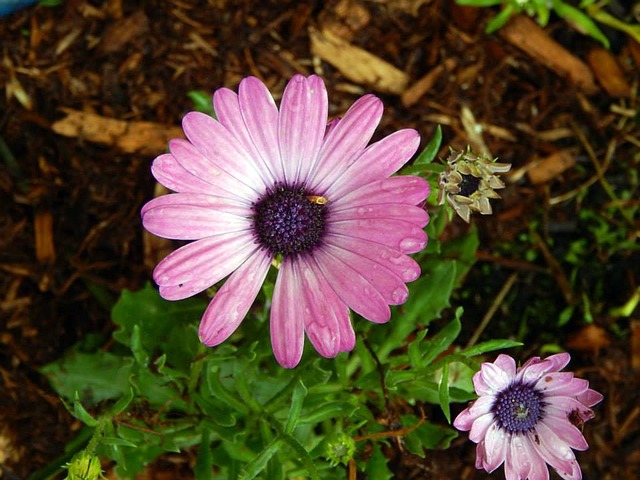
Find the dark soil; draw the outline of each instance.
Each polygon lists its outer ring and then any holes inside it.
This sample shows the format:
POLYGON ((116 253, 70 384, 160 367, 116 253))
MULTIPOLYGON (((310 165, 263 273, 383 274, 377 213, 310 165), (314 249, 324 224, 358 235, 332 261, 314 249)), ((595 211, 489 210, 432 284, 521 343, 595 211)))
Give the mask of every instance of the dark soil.
MULTIPOLYGON (((517 336, 527 341, 526 355, 536 353, 543 344, 556 343, 573 353, 572 366, 606 396, 594 420, 584 427, 591 449, 578 455, 586 479, 637 478, 640 461, 638 313, 621 319, 607 313, 630 297, 638 285, 640 257, 628 251, 592 253, 592 265, 570 278, 567 266, 555 260, 578 237, 594 242, 585 226, 575 219, 582 208, 601 209, 610 204, 595 173, 602 167, 614 189, 628 188, 629 176, 640 163, 636 89, 640 75, 640 48, 632 39, 611 32, 612 52, 630 89, 624 95, 586 92, 498 36, 486 36, 482 31, 491 11, 456 8, 452 2, 435 0, 269 1, 248 0, 96 1, 70 0, 54 8, 32 7, 0 19, 0 164, 0 478, 25 478, 58 457, 79 429, 38 369, 63 355, 66 349, 90 333, 110 333, 109 306, 124 288, 136 290, 149 280, 152 262, 146 254, 138 208, 155 192, 149 168, 154 154, 127 151, 117 141, 96 143, 84 136, 66 137, 53 132, 52 124, 64 117, 63 107, 130 122, 149 121, 166 128, 178 125, 183 114, 193 108, 187 92, 236 86, 242 76, 257 75, 278 95, 292 74, 321 72, 328 86, 332 114, 339 115, 362 93, 373 90, 370 85, 356 84, 335 67, 311 55, 309 27, 333 26, 345 40, 382 58, 408 75, 410 85, 448 60, 449 68, 408 108, 396 94, 378 92, 387 107, 378 135, 409 126, 420 130, 425 145, 438 123, 443 124, 444 145, 462 148, 472 142, 460 116, 465 106, 483 126, 484 141, 493 155, 513 164, 513 174, 493 217, 475 218, 482 240, 476 274, 471 274, 460 297, 469 314, 461 342, 468 339, 511 273, 517 273, 517 282, 481 338, 517 336), (572 152, 577 164, 536 185, 525 172, 536 167, 536 161, 562 149, 572 152), (558 313, 569 304, 578 305, 586 293, 596 301, 590 326, 575 316, 560 328, 556 318, 541 318, 542 312, 558 313), (534 260, 523 258, 522 235, 529 235, 534 221, 539 235, 534 260), (553 199, 577 189, 596 176, 589 189, 554 204, 553 199), (588 156, 589 147, 601 164, 597 167, 588 156), (599 282, 605 286, 597 292, 590 288, 599 282)), ((447 451, 418 458, 393 448, 386 451, 399 478, 489 479, 473 467, 474 446, 462 437, 447 451)), ((599 45, 554 17, 546 31, 582 60, 599 45)), ((149 469, 149 478, 187 478, 192 452, 164 458, 149 469)), ((457 220, 446 234, 454 236, 468 227, 457 220)), ((629 228, 629 240, 637 239, 638 223, 629 228)))

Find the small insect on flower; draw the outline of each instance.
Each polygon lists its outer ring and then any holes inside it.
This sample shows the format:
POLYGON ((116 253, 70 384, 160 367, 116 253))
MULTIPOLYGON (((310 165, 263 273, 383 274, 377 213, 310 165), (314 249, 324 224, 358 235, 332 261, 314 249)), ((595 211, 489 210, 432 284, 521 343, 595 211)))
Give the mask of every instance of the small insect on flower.
POLYGON ((468 147, 465 151, 459 152, 452 150, 448 159, 445 171, 440 174, 440 189, 438 202, 441 206, 446 200, 463 220, 469 222, 471 213, 476 212, 486 215, 493 213, 489 198, 497 199, 501 197, 494 191, 506 186, 496 174, 507 173, 512 168, 510 164, 497 162, 484 155, 476 155, 468 147))
POLYGON ((328 199, 322 196, 314 195, 310 195, 306 197, 310 202, 319 205, 325 205, 329 203, 328 199))

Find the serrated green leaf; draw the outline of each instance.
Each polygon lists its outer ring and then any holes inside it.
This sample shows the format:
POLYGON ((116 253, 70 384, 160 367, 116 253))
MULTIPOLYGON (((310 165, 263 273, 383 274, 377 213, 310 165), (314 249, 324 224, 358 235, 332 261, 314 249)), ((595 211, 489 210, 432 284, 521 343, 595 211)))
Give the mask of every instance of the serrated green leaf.
POLYGON ((92 406, 102 401, 117 399, 127 394, 130 388, 128 384, 133 364, 133 359, 129 357, 120 357, 104 351, 99 351, 93 354, 75 352, 58 361, 52 363, 45 366, 41 370, 58 394, 67 399, 75 398, 76 392, 78 392, 82 403, 92 406))
POLYGON ((290 435, 284 434, 283 433, 282 437, 288 446, 293 449, 297 456, 303 463, 304 467, 308 474, 308 478, 315 480, 320 480, 317 470, 309 453, 303 446, 303 445, 290 435))
POLYGON ((110 411, 111 415, 118 415, 124 411, 130 404, 134 397, 134 393, 132 388, 130 388, 127 394, 123 396, 111 407, 110 411))

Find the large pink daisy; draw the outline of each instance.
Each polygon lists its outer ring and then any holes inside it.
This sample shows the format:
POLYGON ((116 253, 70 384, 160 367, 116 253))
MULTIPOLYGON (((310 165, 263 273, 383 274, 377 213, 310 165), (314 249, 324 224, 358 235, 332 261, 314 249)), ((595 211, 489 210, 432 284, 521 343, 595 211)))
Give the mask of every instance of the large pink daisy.
POLYGON ((564 480, 579 480, 583 476, 572 449, 585 450, 589 447, 579 427, 595 415, 591 408, 602 400, 603 396, 590 388, 587 380, 574 377, 573 372, 560 372, 569 362, 571 356, 567 353, 561 353, 542 359, 534 356, 518 369, 514 359, 507 355, 500 354, 494 363, 483 363, 480 371, 475 374, 473 381, 478 398, 454 420, 454 427, 464 431, 470 431, 469 438, 477 444, 476 468, 492 472, 504 463, 506 480, 545 480, 549 479, 548 463, 564 480))
POLYGON ((153 271, 162 297, 176 301, 199 293, 228 276, 205 311, 199 329, 199 337, 208 347, 220 344, 235 331, 251 307, 274 260, 281 261, 273 294, 270 322, 271 341, 277 362, 286 367, 294 367, 301 359, 305 334, 320 354, 329 358, 354 347, 355 339, 349 308, 372 322, 382 323, 390 320, 390 306, 405 303, 409 292, 405 284, 419 278, 421 268, 407 255, 425 248, 428 214, 419 206, 429 194, 428 182, 416 176, 390 177, 412 157, 419 145, 419 134, 413 129, 400 130, 367 147, 384 110, 380 99, 368 94, 357 100, 340 120, 327 125, 328 103, 326 88, 320 77, 295 75, 286 86, 279 109, 264 84, 253 76, 242 80, 237 93, 225 88, 217 90, 212 98, 217 120, 203 113, 189 112, 182 121, 187 140, 175 139, 169 143, 170 153, 158 156, 151 167, 157 181, 176 192, 150 200, 142 209, 143 226, 154 235, 176 240, 196 240, 167 255, 153 271))

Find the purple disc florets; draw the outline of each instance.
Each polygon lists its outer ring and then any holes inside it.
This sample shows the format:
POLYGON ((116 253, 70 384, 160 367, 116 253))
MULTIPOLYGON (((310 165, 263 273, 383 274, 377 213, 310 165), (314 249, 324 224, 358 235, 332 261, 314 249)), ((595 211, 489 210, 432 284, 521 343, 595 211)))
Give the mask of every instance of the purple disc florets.
POLYGON ((544 403, 542 399, 543 395, 537 390, 530 385, 516 382, 505 389, 496 395, 496 399, 492 409, 499 423, 500 427, 510 433, 520 433, 533 430, 543 414, 544 403))
POLYGON ((284 185, 276 185, 253 205, 254 214, 254 232, 259 243, 274 254, 280 254, 286 257, 310 251, 321 241, 325 227, 325 218, 327 211, 324 205, 311 201, 312 195, 303 187, 291 187, 284 185))

